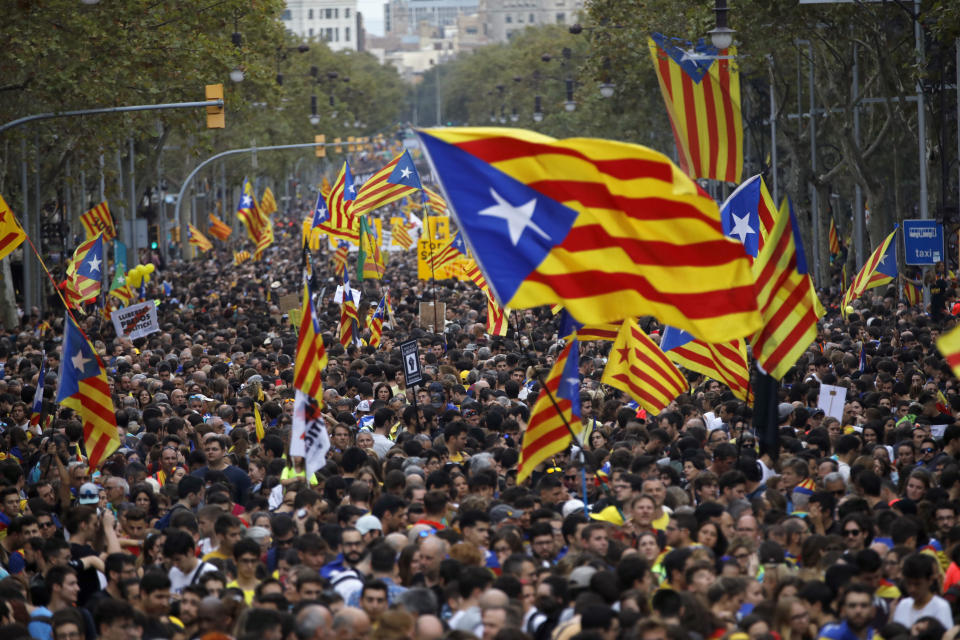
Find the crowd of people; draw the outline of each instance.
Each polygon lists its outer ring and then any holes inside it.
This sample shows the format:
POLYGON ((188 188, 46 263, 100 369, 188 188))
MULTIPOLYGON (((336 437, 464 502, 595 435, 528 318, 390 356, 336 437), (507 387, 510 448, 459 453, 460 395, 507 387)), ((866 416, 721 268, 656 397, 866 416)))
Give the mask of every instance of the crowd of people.
MULTIPOLYGON (((818 337, 782 383, 778 408, 778 449, 760 452, 751 408, 719 383, 690 373, 691 389, 656 417, 637 410, 629 397, 599 382, 610 342, 582 343, 580 401, 586 440, 544 463, 518 485, 517 466, 523 434, 543 378, 562 344, 557 317, 547 308, 513 311, 507 337, 486 334, 484 294, 471 282, 418 282, 414 252, 390 252, 383 281, 362 281, 361 319, 389 289, 393 307, 379 347, 338 343, 334 271, 325 247, 310 260, 329 360, 324 376, 324 415, 332 443, 325 468, 308 478, 301 458, 289 456, 297 330, 279 301, 301 290, 306 260, 294 235, 282 232, 261 261, 233 265, 223 246, 199 259, 162 265, 146 288, 146 298, 159 300, 160 331, 133 342, 120 339, 96 311, 80 320, 108 370, 121 444, 99 469, 86 466, 82 426, 72 411, 53 404, 63 322, 59 312, 25 315, 22 329, 0 338, 2 447, 0 467, 0 635, 3 640, 157 639, 330 640, 698 640, 953 639, 960 598, 960 398, 957 381, 933 345, 938 333, 952 326, 946 283, 936 281, 932 308, 908 308, 892 287, 869 290, 844 320, 833 305, 821 323, 818 337), (407 388, 397 344, 417 338, 425 381, 407 388), (821 383, 847 388, 841 420, 816 407, 821 383), (445 327, 420 327, 419 302, 445 302, 445 327), (31 421, 31 405, 42 357, 47 365, 45 411, 31 421), (256 438, 255 404, 264 418, 264 435, 256 438)), ((643 317, 643 328, 657 338, 657 321, 643 317)), ((840 297, 835 290, 822 292, 827 305, 840 297)))

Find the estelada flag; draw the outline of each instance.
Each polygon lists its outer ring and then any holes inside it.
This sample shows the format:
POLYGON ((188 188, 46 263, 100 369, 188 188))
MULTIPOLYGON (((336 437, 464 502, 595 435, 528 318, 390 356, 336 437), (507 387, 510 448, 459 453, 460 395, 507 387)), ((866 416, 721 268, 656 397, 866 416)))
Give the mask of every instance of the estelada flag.
POLYGON ((663 154, 635 144, 588 138, 557 140, 531 131, 495 128, 442 128, 417 132, 460 227, 498 302, 513 310, 560 302, 581 323, 598 324, 647 314, 707 341, 722 342, 749 335, 761 326, 751 265, 741 245, 723 235, 717 204, 663 154))
POLYGON ((231 227, 225 223, 216 216, 212 214, 209 214, 209 229, 210 234, 222 241, 227 241, 232 232, 231 227))

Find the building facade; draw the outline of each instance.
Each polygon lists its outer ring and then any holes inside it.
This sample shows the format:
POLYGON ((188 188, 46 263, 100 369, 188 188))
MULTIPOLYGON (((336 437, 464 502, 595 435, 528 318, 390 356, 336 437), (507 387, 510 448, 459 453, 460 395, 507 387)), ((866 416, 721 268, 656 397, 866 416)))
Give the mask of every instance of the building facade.
POLYGON ((391 0, 384 5, 384 35, 419 35, 424 27, 438 32, 444 27, 450 27, 456 24, 458 17, 477 13, 479 0, 391 0))
POLYGON ((282 20, 289 31, 302 38, 314 38, 326 42, 332 50, 360 50, 362 23, 358 13, 356 0, 287 0, 282 20))
POLYGON ((484 34, 491 43, 501 43, 509 41, 515 33, 532 26, 551 24, 574 24, 583 8, 583 0, 478 0, 479 6, 478 11, 484 27, 484 34))

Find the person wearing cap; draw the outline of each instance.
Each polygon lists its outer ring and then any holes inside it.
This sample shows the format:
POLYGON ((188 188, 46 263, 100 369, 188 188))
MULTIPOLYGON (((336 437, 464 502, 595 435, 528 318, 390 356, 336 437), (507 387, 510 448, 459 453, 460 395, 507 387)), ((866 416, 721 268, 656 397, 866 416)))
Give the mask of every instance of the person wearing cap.
POLYGON ((383 536, 382 526, 380 520, 375 516, 369 513, 360 517, 355 524, 356 528, 361 534, 364 543, 368 546, 372 544, 377 539, 383 536))

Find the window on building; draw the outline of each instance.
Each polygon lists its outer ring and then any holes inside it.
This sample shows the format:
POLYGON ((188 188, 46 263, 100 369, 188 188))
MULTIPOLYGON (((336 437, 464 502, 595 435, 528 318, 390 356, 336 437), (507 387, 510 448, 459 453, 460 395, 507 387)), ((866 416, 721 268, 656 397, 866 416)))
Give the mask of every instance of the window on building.
POLYGON ((314 18, 314 12, 312 8, 308 10, 308 18, 309 20, 313 20, 314 18))
POLYGON ((350 27, 345 27, 344 30, 344 41, 346 42, 350 42, 351 38, 350 37, 350 27))
POLYGON ((512 23, 512 16, 508 15, 505 18, 505 22, 509 24, 512 23))
POLYGON ((339 42, 339 28, 334 28, 334 41, 339 42))
POLYGON ((331 19, 332 17, 332 9, 328 8, 326 9, 325 10, 325 18, 327 19, 331 19))
POLYGON ((564 24, 565 22, 565 13, 557 13, 556 16, 556 22, 559 24, 564 24))
POLYGON ((530 24, 534 24, 536 22, 535 15, 532 13, 530 13, 529 16, 529 22, 530 24))
POLYGON ((313 28, 309 28, 308 31, 308 35, 309 37, 313 37, 314 35, 314 30, 313 28))
POLYGON ((283 20, 287 21, 292 20, 292 15, 291 11, 288 9, 283 12, 282 16, 282 20, 283 20))
POLYGON ((349 19, 350 17, 350 8, 345 8, 344 11, 344 18, 349 19))
POLYGON ((334 8, 333 11, 333 15, 334 19, 338 19, 339 17, 339 8, 334 8))

